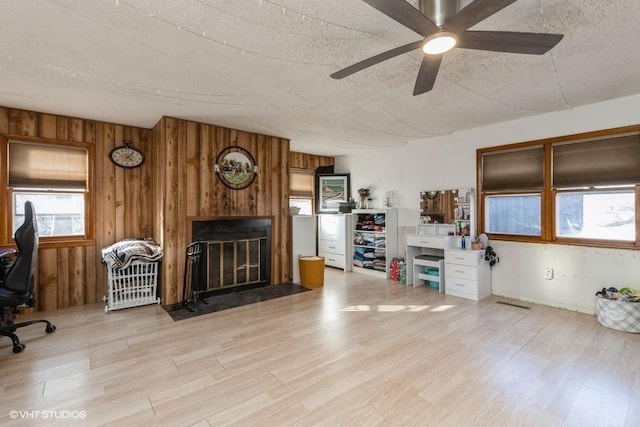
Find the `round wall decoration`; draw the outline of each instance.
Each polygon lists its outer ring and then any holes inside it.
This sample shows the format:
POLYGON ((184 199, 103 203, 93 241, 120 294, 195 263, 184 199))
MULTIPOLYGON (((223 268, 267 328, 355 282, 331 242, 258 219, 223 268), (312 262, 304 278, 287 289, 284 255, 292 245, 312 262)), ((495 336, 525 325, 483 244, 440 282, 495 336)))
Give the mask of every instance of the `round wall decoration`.
POLYGON ((252 156, 246 149, 236 146, 226 148, 221 151, 217 158, 215 166, 215 170, 218 176, 223 183, 230 188, 237 189, 242 189, 251 185, 257 175, 258 169, 252 156))

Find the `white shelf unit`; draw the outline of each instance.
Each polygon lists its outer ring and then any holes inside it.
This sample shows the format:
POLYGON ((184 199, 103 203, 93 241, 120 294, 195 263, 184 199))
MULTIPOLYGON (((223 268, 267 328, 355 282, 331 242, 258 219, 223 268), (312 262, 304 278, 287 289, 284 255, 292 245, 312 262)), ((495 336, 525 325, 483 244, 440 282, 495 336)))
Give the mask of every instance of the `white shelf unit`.
POLYGON ((426 224, 417 224, 416 229, 418 235, 444 236, 446 236, 450 234, 454 234, 455 230, 455 224, 428 223, 426 224))
POLYGON ((413 286, 428 285, 430 281, 438 284, 438 289, 439 293, 443 292, 445 287, 444 268, 444 258, 440 256, 423 254, 424 255, 418 255, 413 258, 413 286), (436 269, 439 274, 435 275, 426 273, 424 269, 436 269))
POLYGON ((318 256, 324 257, 325 261, 325 265, 342 269, 346 272, 351 270, 352 248, 350 238, 352 227, 352 216, 348 214, 318 214, 318 256))
POLYGON ((352 240, 353 254, 353 271, 384 278, 388 278, 390 273, 390 265, 393 258, 398 256, 397 213, 395 208, 381 210, 369 209, 354 210, 352 214, 353 228, 352 240))
POLYGON ((471 238, 475 237, 475 219, 474 188, 470 188, 466 189, 457 189, 457 195, 454 199, 454 220, 456 224, 455 229, 455 234, 460 236, 459 232, 461 229, 463 235, 471 238))

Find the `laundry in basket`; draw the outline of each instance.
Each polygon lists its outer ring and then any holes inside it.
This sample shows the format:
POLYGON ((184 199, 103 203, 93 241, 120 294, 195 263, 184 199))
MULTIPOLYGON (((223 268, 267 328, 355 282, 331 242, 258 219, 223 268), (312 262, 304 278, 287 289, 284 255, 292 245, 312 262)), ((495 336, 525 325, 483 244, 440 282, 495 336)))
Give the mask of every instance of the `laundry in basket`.
POLYGON ((160 261, 163 257, 163 252, 161 246, 151 239, 130 239, 121 240, 106 248, 102 249, 102 258, 109 268, 123 269, 129 266, 130 263, 137 259, 141 259, 147 261, 160 261))
POLYGON ((598 295, 596 299, 596 307, 597 319, 600 324, 606 327, 626 332, 635 333, 640 333, 640 302, 635 302, 626 298, 615 299, 611 299, 598 295))

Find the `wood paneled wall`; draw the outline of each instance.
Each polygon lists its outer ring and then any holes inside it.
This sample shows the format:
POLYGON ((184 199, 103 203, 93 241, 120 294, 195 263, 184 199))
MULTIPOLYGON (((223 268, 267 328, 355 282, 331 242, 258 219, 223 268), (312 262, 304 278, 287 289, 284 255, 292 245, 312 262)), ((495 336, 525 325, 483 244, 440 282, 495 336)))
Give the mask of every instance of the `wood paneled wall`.
POLYGON ((154 183, 156 199, 155 208, 155 222, 156 232, 164 249, 165 257, 162 268, 162 295, 166 303, 180 302, 182 290, 184 263, 184 250, 192 238, 188 218, 255 217, 270 217, 272 221, 272 245, 271 284, 278 284, 289 280, 290 255, 288 245, 290 237, 290 220, 288 204, 289 184, 289 140, 178 119, 165 117, 159 122, 154 131, 158 140, 156 161, 157 165, 154 183), (230 146, 239 146, 248 150, 254 158, 259 169, 257 178, 248 188, 236 190, 228 188, 217 178, 214 167, 219 152, 230 146))
MULTIPOLYGON (((163 118, 152 130, 67 116, 0 107, 0 133, 61 140, 81 141, 95 144, 95 165, 93 178, 95 193, 94 220, 95 242, 87 243, 49 245, 44 241, 39 252, 38 285, 39 310, 50 310, 100 302, 107 290, 107 270, 101 259, 101 249, 127 237, 150 237, 162 244, 165 255, 162 265, 161 283, 163 303, 170 304, 181 300, 185 248, 190 240, 187 218, 193 217, 267 216, 273 219, 272 239, 273 249, 271 282, 275 284, 290 280, 290 217, 288 213, 289 167, 310 169, 333 164, 334 158, 289 152, 289 140, 172 118, 163 118), (252 153, 259 168, 258 177, 249 188, 241 190, 232 190, 224 186, 215 176, 214 165, 218 154, 223 148, 234 145, 242 146, 252 153), (110 150, 124 141, 129 140, 146 154, 145 163, 140 168, 126 169, 115 167, 108 158, 110 150)), ((11 243, 8 237, 0 244, 11 243)), ((7 208, 0 214, 7 215, 7 208)))
POLYGON ((321 166, 329 166, 334 165, 335 161, 334 157, 322 156, 298 152, 290 152, 289 159, 289 167, 293 168, 315 170, 321 166))
MULTIPOLYGON (((0 133, 4 133, 60 140, 81 141, 95 144, 96 159, 93 178, 95 191, 95 244, 48 245, 43 241, 39 254, 38 283, 39 310, 51 310, 101 301, 107 287, 106 268, 101 262, 101 249, 125 237, 152 237, 153 214, 147 207, 151 205, 151 172, 153 168, 151 162, 146 162, 142 167, 130 170, 115 167, 108 159, 109 152, 115 145, 121 145, 123 140, 131 140, 133 146, 140 148, 146 153, 152 152, 152 130, 71 117, 0 107, 0 133)), ((1 215, 9 214, 5 207, 1 215)))

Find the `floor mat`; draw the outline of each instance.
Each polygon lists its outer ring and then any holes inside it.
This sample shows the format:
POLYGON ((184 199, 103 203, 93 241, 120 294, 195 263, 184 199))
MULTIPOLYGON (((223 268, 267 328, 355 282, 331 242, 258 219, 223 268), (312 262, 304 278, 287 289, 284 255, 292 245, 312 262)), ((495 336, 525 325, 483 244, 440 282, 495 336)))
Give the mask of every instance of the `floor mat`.
POLYGON ((188 308, 177 305, 172 305, 164 306, 164 308, 174 321, 186 319, 204 314, 216 312, 272 299, 312 290, 293 283, 283 283, 283 284, 267 286, 236 292, 226 294, 210 296, 195 304, 188 305, 188 308))

